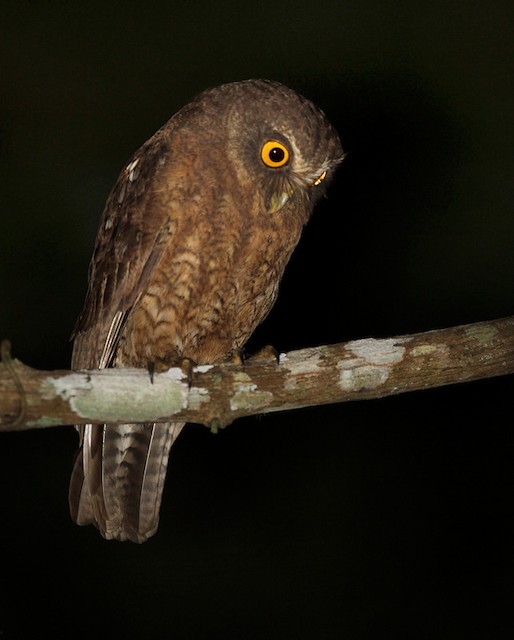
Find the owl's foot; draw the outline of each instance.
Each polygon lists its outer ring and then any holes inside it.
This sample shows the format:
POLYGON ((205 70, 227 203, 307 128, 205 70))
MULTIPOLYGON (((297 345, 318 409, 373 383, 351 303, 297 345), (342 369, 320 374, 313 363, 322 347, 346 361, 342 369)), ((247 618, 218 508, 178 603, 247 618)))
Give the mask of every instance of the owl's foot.
POLYGON ((180 367, 184 375, 187 379, 188 383, 188 389, 191 389, 192 383, 192 378, 193 370, 195 363, 189 358, 185 357, 180 360, 180 367))
POLYGON ((234 364, 239 365, 243 365, 246 358, 243 350, 239 348, 234 348, 229 354, 229 361, 234 364))
POLYGON ((266 345, 255 354, 251 358, 252 361, 261 361, 264 363, 268 363, 279 364, 279 354, 277 350, 271 345, 266 345))
POLYGON ((153 385, 154 375, 156 373, 160 373, 166 371, 172 367, 175 366, 180 368, 187 379, 189 390, 192 385, 192 375, 195 362, 189 358, 183 357, 170 362, 168 359, 166 361, 158 359, 156 360, 148 361, 147 365, 147 369, 149 373, 151 382, 153 385))
POLYGON ((153 384, 154 380, 154 375, 156 371, 155 361, 149 361, 147 364, 147 368, 149 375, 151 384, 153 384))

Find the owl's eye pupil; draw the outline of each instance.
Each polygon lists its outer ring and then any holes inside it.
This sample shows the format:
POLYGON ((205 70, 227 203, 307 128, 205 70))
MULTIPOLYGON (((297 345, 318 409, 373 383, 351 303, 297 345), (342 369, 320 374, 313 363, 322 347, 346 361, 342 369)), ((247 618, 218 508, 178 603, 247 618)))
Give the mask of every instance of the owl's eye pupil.
POLYGON ((287 147, 282 143, 276 140, 270 140, 265 142, 261 149, 261 158, 265 165, 274 169, 282 167, 289 161, 290 153, 287 147))
POLYGON ((275 163, 279 163, 284 159, 285 155, 283 148, 275 147, 270 150, 269 155, 270 160, 275 163))

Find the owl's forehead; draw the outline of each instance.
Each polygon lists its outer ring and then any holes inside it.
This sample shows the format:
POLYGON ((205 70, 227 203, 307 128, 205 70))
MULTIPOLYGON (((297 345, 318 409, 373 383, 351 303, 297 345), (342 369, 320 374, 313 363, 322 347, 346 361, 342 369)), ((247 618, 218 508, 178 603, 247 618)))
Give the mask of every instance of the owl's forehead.
POLYGON ((172 135, 197 140, 199 135, 209 142, 209 148, 215 154, 220 148, 240 150, 252 158, 265 140, 274 139, 281 140, 290 148, 297 163, 303 164, 304 158, 306 163, 319 166, 323 163, 341 158, 342 151, 338 136, 322 111, 309 100, 286 86, 274 81, 264 80, 248 80, 221 85, 203 92, 182 109, 173 119, 172 135))
POLYGON ((223 118, 230 118, 235 125, 239 120, 244 121, 249 125, 258 124, 267 124, 291 132, 297 131, 299 126, 308 124, 319 127, 327 123, 323 113, 310 101, 293 90, 275 81, 263 80, 248 80, 226 84, 210 89, 199 95, 195 102, 199 106, 206 116, 214 119, 223 118))

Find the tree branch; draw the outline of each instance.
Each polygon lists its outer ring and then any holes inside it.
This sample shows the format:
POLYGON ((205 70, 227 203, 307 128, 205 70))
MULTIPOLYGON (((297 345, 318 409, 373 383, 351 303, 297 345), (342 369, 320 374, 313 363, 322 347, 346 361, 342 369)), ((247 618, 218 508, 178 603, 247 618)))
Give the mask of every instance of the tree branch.
POLYGON ((183 421, 199 423, 215 428, 227 426, 238 417, 324 404, 379 397, 514 373, 514 317, 404 336, 382 339, 367 338, 346 343, 304 349, 281 355, 278 363, 255 356, 242 366, 231 363, 195 366, 191 388, 184 373, 177 368, 155 375, 152 383, 146 370, 114 369, 83 371, 41 371, 33 369, 10 357, 7 340, 2 343, 2 361, 0 365, 0 431, 22 430, 69 424, 183 421))

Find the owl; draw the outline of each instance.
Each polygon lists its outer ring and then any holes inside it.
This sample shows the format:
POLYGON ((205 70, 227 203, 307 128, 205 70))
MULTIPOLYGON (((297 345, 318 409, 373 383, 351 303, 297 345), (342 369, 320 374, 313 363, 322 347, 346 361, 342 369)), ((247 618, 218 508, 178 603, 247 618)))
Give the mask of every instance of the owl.
MULTIPOLYGON (((241 349, 274 304, 283 272, 316 203, 323 193, 343 155, 339 137, 324 115, 313 103, 277 81, 249 80, 222 85, 204 92, 180 110, 135 153, 121 173, 107 201, 101 221, 90 265, 86 300, 73 332, 72 368, 141 367, 153 373, 188 361, 200 364, 220 363, 241 349)), ((78 426, 80 441, 70 483, 69 500, 72 517, 79 525, 94 524, 104 538, 142 543, 156 532, 170 449, 184 425, 180 423, 78 426)))

